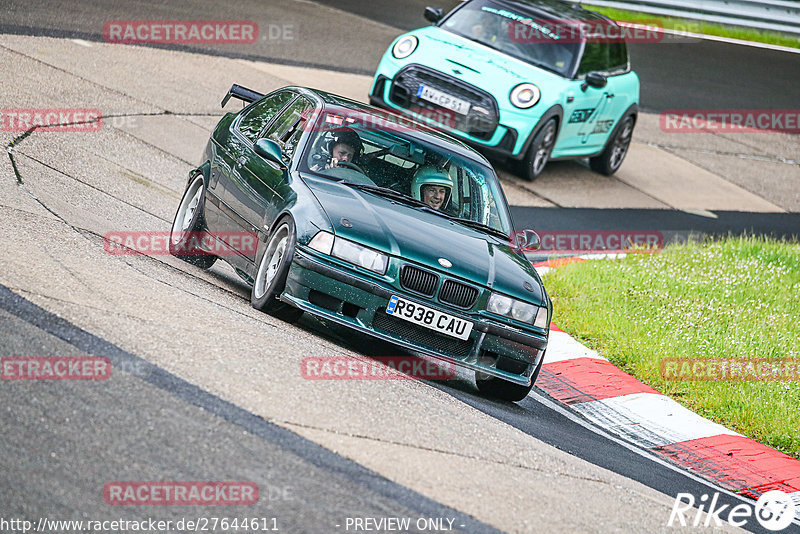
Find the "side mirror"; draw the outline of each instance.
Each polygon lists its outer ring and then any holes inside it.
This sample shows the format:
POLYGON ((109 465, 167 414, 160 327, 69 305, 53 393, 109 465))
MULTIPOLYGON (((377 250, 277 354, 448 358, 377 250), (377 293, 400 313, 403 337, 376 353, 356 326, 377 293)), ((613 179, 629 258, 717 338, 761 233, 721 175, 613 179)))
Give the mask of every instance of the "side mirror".
POLYGON ((539 236, 534 230, 527 229, 522 232, 516 232, 516 244, 518 249, 530 251, 538 250, 541 246, 541 241, 539 236))
POLYGON ((583 83, 580 90, 585 91, 589 86, 600 89, 604 88, 607 84, 607 77, 601 73, 594 71, 587 73, 583 83))
POLYGON ((284 162, 282 156, 282 148, 274 141, 266 138, 262 138, 257 140, 254 146, 254 152, 268 161, 277 164, 281 170, 286 170, 287 166, 284 162))
POLYGON ((434 24, 438 23, 443 17, 443 10, 440 8, 427 6, 424 11, 424 15, 425 19, 434 24))

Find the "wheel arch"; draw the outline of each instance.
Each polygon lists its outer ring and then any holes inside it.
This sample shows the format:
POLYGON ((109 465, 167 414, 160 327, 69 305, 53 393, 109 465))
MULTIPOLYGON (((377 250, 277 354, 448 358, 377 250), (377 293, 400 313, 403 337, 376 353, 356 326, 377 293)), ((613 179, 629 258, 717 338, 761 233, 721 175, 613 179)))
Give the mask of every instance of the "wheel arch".
POLYGON ((518 155, 514 156, 515 159, 520 160, 525 158, 533 140, 547 122, 552 118, 556 118, 556 140, 557 140, 563 120, 564 111, 560 104, 555 104, 548 109, 540 118, 536 125, 536 127, 532 129, 518 155))

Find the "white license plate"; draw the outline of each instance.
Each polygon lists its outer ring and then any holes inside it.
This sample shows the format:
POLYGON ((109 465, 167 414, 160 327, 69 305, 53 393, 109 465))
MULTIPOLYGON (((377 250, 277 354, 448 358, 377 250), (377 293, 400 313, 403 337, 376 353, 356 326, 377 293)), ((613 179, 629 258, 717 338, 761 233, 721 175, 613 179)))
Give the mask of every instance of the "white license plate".
POLYGON ((393 295, 390 299, 386 309, 387 313, 407 321, 456 338, 464 340, 468 339, 473 326, 472 322, 461 319, 428 307, 393 295))
POLYGON ((465 115, 469 112, 471 104, 469 102, 433 88, 422 85, 419 85, 417 93, 417 97, 431 102, 440 106, 451 110, 457 113, 465 115))

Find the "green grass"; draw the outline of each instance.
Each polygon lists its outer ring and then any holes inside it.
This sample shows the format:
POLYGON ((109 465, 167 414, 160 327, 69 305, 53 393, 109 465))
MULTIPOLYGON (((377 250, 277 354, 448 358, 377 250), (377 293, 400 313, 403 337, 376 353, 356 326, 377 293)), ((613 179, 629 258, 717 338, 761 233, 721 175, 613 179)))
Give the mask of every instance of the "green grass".
POLYGON ((780 33, 764 31, 743 27, 720 25, 685 19, 676 18, 603 7, 587 5, 582 6, 589 10, 598 12, 618 21, 633 22, 653 22, 658 21, 663 28, 751 41, 795 48, 800 48, 800 40, 796 37, 780 33))
POLYGON ((632 254, 618 260, 595 260, 563 266, 550 271, 543 280, 554 302, 554 323, 608 358, 615 364, 651 386, 704 416, 794 457, 800 458, 800 381, 675 381, 662 379, 659 365, 662 358, 800 358, 800 244, 751 237, 723 239, 694 244, 668 246, 658 254, 632 254))

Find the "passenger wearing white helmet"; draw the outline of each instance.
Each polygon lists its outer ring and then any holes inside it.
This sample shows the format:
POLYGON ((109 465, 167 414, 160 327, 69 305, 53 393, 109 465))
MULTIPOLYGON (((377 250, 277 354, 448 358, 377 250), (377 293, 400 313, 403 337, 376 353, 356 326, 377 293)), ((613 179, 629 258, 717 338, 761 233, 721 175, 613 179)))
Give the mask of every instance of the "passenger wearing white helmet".
POLYGON ((431 165, 426 165, 421 167, 416 171, 411 186, 412 197, 423 202, 433 209, 443 211, 449 207, 451 202, 453 185, 450 177, 444 172, 437 169, 431 165))

